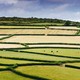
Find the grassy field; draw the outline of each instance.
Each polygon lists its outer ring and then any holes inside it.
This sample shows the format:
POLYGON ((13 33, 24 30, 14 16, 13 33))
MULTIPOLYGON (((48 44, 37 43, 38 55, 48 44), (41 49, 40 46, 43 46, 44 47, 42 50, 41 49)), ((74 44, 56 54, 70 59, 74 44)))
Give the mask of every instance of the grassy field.
POLYGON ((4 71, 0 72, 0 79, 3 80, 15 80, 13 79, 18 80, 18 79, 21 80, 29 80, 29 78, 26 78, 15 74, 15 73, 8 71, 6 71, 2 72, 4 71))
MULTIPOLYGON (((61 66, 49 65, 51 62, 53 65, 54 61, 65 61, 70 60, 68 61, 80 60, 78 59, 72 58, 68 58, 64 57, 54 56, 55 55, 59 55, 66 56, 67 53, 67 56, 73 56, 71 57, 75 56, 78 57, 80 56, 79 52, 80 54, 80 50, 78 49, 61 49, 55 48, 57 49, 53 48, 41 48, 39 49, 30 49, 18 50, 19 52, 9 51, 0 51, 0 56, 4 57, 3 58, 0 58, 0 64, 9 64, 7 65, 11 64, 13 65, 17 64, 21 64, 21 66, 18 66, 15 70, 14 67, 12 71, 12 69, 7 71, 0 71, 0 79, 5 80, 13 80, 11 79, 15 77, 15 80, 19 80, 17 79, 24 80, 34 80, 32 79, 37 80, 35 79, 40 80, 38 79, 45 80, 54 80, 52 79, 57 80, 76 80, 74 79, 78 80, 80 79, 80 75, 79 77, 80 71, 77 69, 73 68, 69 68, 61 66), (44 61, 52 61, 48 63, 44 62, 47 64, 45 65, 43 65, 44 61), (14 59, 15 58, 20 58, 18 59, 22 58, 20 59, 22 60, 17 60, 14 59), (9 59, 5 58, 5 57, 12 58, 14 58, 13 59, 9 59), (35 60, 42 60, 41 62, 39 61, 39 62, 35 60), (24 60, 23 61, 22 59, 26 59, 24 60), (30 64, 32 65, 27 65, 29 64, 30 64), (19 51, 24 51, 22 52, 19 51), (35 63, 36 65, 33 64, 35 63), (52 62, 53 60, 53 64, 52 62), (24 65, 25 63, 26 65, 24 65), (39 64, 40 63, 42 64, 39 64), (40 65, 37 65, 38 64, 40 65), (74 74, 75 73, 77 74, 74 74), (8 75, 10 76, 7 76, 8 75)), ((66 64, 80 66, 80 64, 76 62, 77 63, 68 63, 66 64)), ((4 67, 6 66, 1 66, 0 68, 6 69, 9 66, 4 67)))
MULTIPOLYGON (((20 72, 21 72, 25 74, 26 74, 27 77, 25 77, 21 76, 9 71, 0 72, 0 79, 5 80, 14 80, 15 77, 15 80, 19 80, 17 79, 22 80, 32 80, 34 79, 30 77, 29 78, 29 74, 31 76, 37 76, 46 78, 46 80, 48 79, 53 80, 53 79, 56 80, 79 80, 80 78, 79 73, 80 75, 80 71, 78 70, 70 69, 61 67, 53 66, 30 66, 32 67, 29 66, 25 67, 21 67, 16 70, 20 72), (10 76, 7 76, 8 75, 10 76)), ((33 80, 36 80, 36 77, 35 79, 33 80)))
POLYGON ((44 55, 42 54, 43 55, 39 54, 31 53, 31 54, 27 52, 26 53, 14 52, 4 51, 0 51, 0 56, 7 57, 20 58, 31 59, 35 60, 34 59, 38 60, 42 60, 53 61, 63 61, 68 60, 72 60, 74 59, 67 58, 61 57, 63 58, 59 57, 55 56, 57 57, 44 55))
POLYGON ((6 66, 0 66, 0 69, 2 69, 6 68, 6 66))
POLYGON ((33 23, 30 25, 55 25, 60 26, 61 25, 62 26, 64 24, 60 23, 33 23))
POLYGON ((80 55, 80 49, 64 49, 52 48, 41 48, 37 49, 25 49, 20 51, 22 51, 35 52, 37 53, 48 54, 60 55, 67 56, 79 57, 80 55))
MULTIPOLYGON (((0 63, 7 64, 5 63, 10 64, 18 64, 29 63, 33 63, 29 61, 16 60, 6 59, 0 59, 0 63)), ((35 63, 36 63, 36 62, 35 61, 35 63)))
POLYGON ((80 67, 80 63, 71 63, 69 64, 68 65, 76 66, 80 67))
MULTIPOLYGON (((34 32, 34 30, 30 30, 30 31, 25 29, 23 30, 21 29, 17 30, 11 29, 13 30, 7 29, 1 29, 0 34, 12 34, 12 35, 9 35, 0 36, 0 80, 80 80, 80 46, 80 36, 77 36, 80 34, 75 35, 77 32, 76 29, 71 31, 64 28, 63 31, 59 30, 51 30, 45 31, 44 29, 40 30, 35 30, 35 33, 34 32), (36 33, 45 34, 45 33, 52 34, 67 34, 71 35, 72 36, 57 36, 42 36, 18 35, 13 35, 16 33, 22 34, 24 33, 36 34, 36 33), (37 46, 40 46, 43 45, 47 46, 47 48, 44 47, 44 46, 40 48, 37 46), (51 48, 51 46, 58 47, 60 48, 51 48), (63 45, 65 45, 62 49, 61 46, 63 45), (32 50, 31 46, 35 46, 34 47, 32 50), (76 48, 77 49, 73 49, 74 45, 76 48), (71 46, 72 49, 71 50, 69 46, 71 46), (71 34, 75 34, 74 35, 73 37, 71 34), (66 47, 68 47, 69 48, 64 48, 66 47), (14 49, 9 49, 11 48, 13 48, 14 49), (66 66, 69 65, 71 66, 66 66), (6 49, 7 47, 8 49, 6 49), (71 67, 72 66, 74 67, 71 67)), ((9 28, 11 27, 5 26, 9 28)), ((21 26, 16 26, 19 27, 21 26)), ((23 27, 25 27, 24 25, 23 27)), ((4 28, 3 26, 2 28, 4 28)), ((14 26, 13 27, 14 29, 14 26)))
POLYGON ((54 66, 29 66, 25 67, 22 67, 15 69, 25 74, 33 75, 46 78, 46 79, 53 80, 79 80, 80 78, 79 73, 80 75, 80 71, 78 70, 70 69, 62 67, 54 66), (34 69, 34 70, 33 71, 33 69, 34 69), (47 73, 48 73, 48 74, 47 75, 47 73), (74 75, 74 73, 75 73, 75 74, 74 75), (66 76, 67 76, 67 77, 66 78, 66 76))
POLYGON ((37 23, 33 22, 28 22, 30 21, 26 22, 28 21, 23 21, 19 22, 18 20, 16 21, 17 20, 13 21, 1 21, 0 19, 0 24, 3 25, 7 26, 5 25, 9 26, 7 25, 11 26, 15 25, 13 26, 20 26, 18 25, 25 26, 50 26, 48 25, 53 26, 63 26, 64 24, 65 23, 60 23, 48 22, 43 23, 45 22, 35 22, 37 23))

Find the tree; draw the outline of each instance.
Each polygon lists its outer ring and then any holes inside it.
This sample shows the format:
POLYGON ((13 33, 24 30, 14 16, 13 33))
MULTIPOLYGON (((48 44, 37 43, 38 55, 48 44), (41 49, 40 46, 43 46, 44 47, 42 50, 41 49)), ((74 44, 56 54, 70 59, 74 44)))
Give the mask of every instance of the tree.
POLYGON ((64 25, 66 26, 70 26, 71 25, 71 21, 66 21, 64 25))

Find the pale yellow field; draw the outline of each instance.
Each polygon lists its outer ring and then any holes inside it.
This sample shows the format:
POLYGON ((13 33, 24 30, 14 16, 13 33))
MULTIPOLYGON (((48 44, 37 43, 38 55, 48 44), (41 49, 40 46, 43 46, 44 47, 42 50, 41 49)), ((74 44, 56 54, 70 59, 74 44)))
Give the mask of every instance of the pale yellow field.
POLYGON ((68 34, 72 35, 76 35, 74 34, 78 31, 76 31, 64 30, 48 30, 44 33, 51 34, 65 34, 70 35, 68 34))
POLYGON ((12 29, 11 30, 7 29, 1 29, 0 32, 0 34, 63 34, 70 35, 68 34, 72 35, 76 35, 74 34, 78 31, 76 30, 77 31, 65 30, 57 30, 59 29, 55 30, 56 29, 52 30, 48 29, 49 30, 41 29, 14 29, 16 30, 12 29))
POLYGON ((42 48, 47 47, 63 47, 76 48, 80 48, 80 46, 74 45, 56 45, 52 44, 54 45, 27 45, 30 47, 44 47, 42 48))
POLYGON ((20 48, 24 47, 24 46, 17 44, 0 44, 0 48, 20 48))
POLYGON ((60 29, 70 29, 74 30, 72 29, 79 30, 80 30, 80 28, 75 27, 77 26, 72 27, 74 26, 61 26, 57 27, 53 26, 49 26, 49 28, 53 28, 60 29))
POLYGON ((0 36, 0 38, 7 37, 5 36, 0 36))
POLYGON ((14 36, 12 37, 1 41, 4 42, 15 42, 28 43, 80 43, 80 36, 14 36))

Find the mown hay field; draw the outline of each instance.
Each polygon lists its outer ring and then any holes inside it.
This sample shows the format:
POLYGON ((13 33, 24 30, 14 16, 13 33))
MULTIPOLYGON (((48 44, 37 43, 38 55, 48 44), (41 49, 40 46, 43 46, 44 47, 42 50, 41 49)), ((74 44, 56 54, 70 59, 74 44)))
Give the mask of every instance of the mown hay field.
POLYGON ((3 48, 23 48, 24 46, 17 44, 0 44, 0 49, 3 48))
POLYGON ((75 35, 77 33, 77 29, 76 31, 66 30, 51 30, 37 29, 33 29, 35 30, 29 29, 13 29, 15 30, 11 29, 12 30, 6 29, 1 29, 0 32, 0 34, 58 34, 71 35, 75 35))
POLYGON ((76 43, 76 44, 80 43, 80 37, 78 36, 14 36, 12 37, 1 41, 4 42, 14 42, 27 43, 76 43))
POLYGON ((7 37, 5 36, 1 36, 0 34, 0 38, 7 37))
POLYGON ((9 30, 4 30, 2 29, 0 33, 0 34, 13 34, 11 35, 5 35, 0 37, 0 79, 3 80, 80 80, 80 36, 76 35, 77 36, 71 34, 76 34, 76 30, 72 31, 71 30, 68 31, 67 29, 62 31, 58 30, 46 30, 46 32, 43 28, 40 32, 40 30, 36 30, 35 33, 34 32, 34 30, 25 30, 27 29, 21 30, 23 29, 15 30, 17 29, 9 30), (34 35, 36 36, 28 35, 23 35, 24 34, 28 33, 33 34, 33 33, 36 34, 36 33, 43 34, 47 33, 52 34, 68 34, 69 31, 70 31, 69 35, 65 36, 66 35, 61 36, 61 35, 50 36, 44 35, 46 36, 34 35), (19 34, 17 33, 22 34, 22 35, 13 35, 14 33, 19 34), (73 36, 68 36, 71 35, 73 36), (33 47, 35 48, 30 48, 33 47), (75 47, 76 49, 73 48, 75 47), (62 47, 63 45, 63 49, 62 47), (39 48, 40 47, 42 48, 39 48))

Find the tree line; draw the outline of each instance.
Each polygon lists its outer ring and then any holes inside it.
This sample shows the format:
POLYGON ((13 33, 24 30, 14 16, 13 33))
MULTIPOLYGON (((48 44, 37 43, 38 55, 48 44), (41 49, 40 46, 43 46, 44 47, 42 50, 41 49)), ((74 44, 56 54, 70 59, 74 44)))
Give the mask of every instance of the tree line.
MULTIPOLYGON (((55 24, 56 26, 58 22, 59 23, 66 26, 79 26, 80 24, 80 22, 76 22, 67 20, 56 19, 46 18, 40 18, 32 17, 28 18, 14 17, 0 17, 0 25, 16 25, 14 26, 21 25, 25 25, 23 26, 28 25, 29 25, 33 24, 34 25, 37 23, 49 23, 51 24, 45 24, 48 25, 54 25, 52 23, 57 23, 55 24), (36 23, 34 24, 32 23, 36 23)), ((44 24, 40 24, 42 25, 44 24)))

